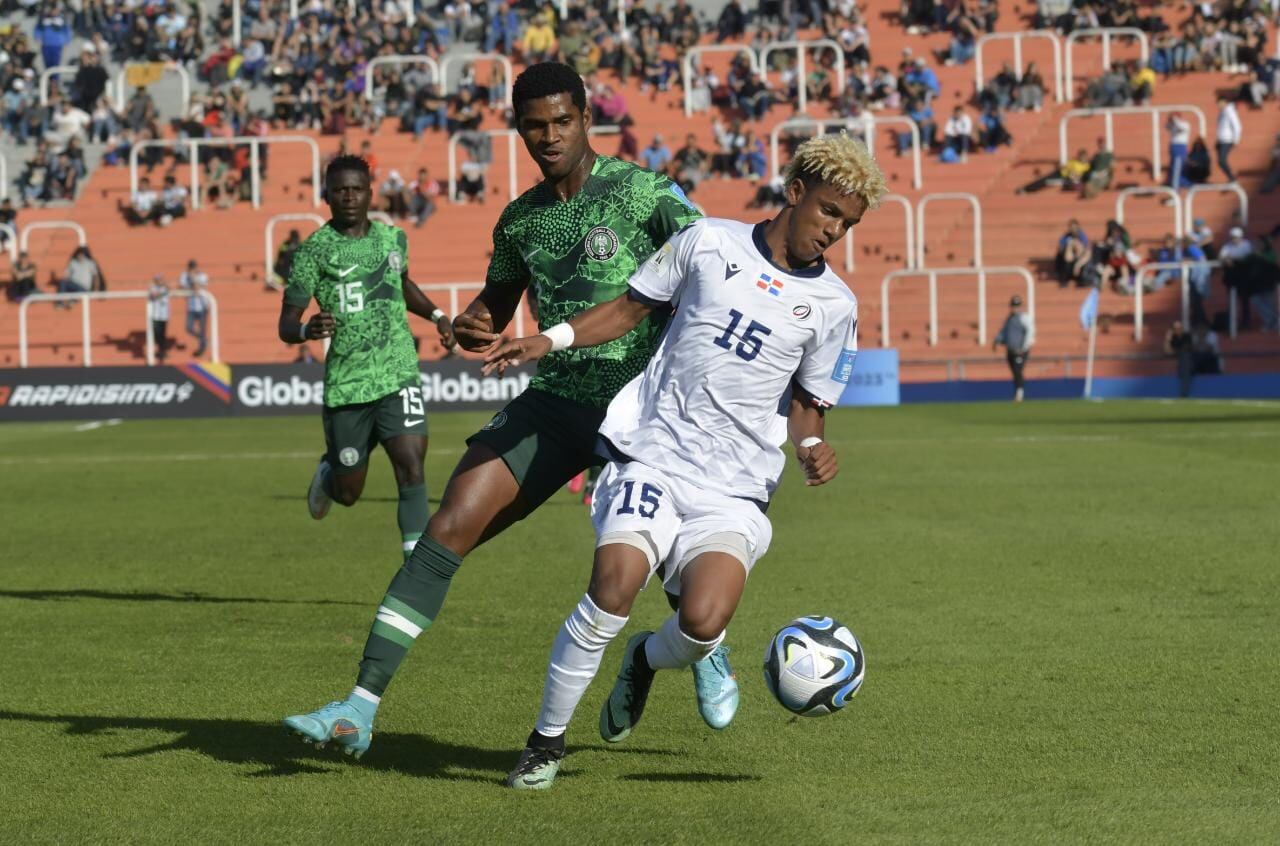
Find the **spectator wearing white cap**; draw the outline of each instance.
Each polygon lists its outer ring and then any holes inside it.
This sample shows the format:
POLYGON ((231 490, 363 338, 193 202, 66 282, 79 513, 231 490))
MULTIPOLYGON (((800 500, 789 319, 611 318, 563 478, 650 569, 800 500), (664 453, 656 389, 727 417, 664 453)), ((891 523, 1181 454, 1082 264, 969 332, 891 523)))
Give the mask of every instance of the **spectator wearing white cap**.
POLYGON ((1253 246, 1245 236, 1243 229, 1237 226, 1230 229, 1228 240, 1218 249, 1218 259, 1222 262, 1224 283, 1228 289, 1237 295, 1247 286, 1248 278, 1247 258, 1253 253, 1253 246))
POLYGON ((1023 311, 1023 297, 1016 295, 1010 299, 1010 312, 992 345, 993 351, 1003 344, 1006 348, 1006 357, 1012 374, 1014 386, 1014 402, 1022 402, 1024 397, 1024 367, 1035 339, 1035 328, 1030 316, 1023 311))

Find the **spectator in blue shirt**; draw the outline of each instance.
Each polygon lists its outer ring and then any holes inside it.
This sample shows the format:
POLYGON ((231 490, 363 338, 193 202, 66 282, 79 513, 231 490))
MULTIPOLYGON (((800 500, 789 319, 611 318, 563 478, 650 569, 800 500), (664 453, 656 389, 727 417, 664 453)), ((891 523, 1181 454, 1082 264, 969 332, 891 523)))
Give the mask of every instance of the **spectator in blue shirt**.
MULTIPOLYGON (((912 119, 918 127, 922 149, 927 151, 933 147, 936 134, 936 125, 932 108, 928 104, 927 100, 913 100, 908 102, 906 112, 908 117, 912 119)), ((897 140, 897 151, 899 156, 910 149, 913 143, 910 132, 898 133, 897 140)))
MULTIPOLYGON (((1165 234, 1161 247, 1157 250, 1154 261, 1158 263, 1175 263, 1181 261, 1183 252, 1172 234, 1165 234)), ((1170 268, 1159 270, 1151 277, 1145 289, 1149 292, 1159 291, 1172 280, 1180 277, 1180 271, 1170 268)))
POLYGON ((1060 237, 1055 256, 1055 273, 1060 287, 1065 287, 1073 281, 1081 280, 1084 268, 1088 262, 1091 254, 1089 239, 1077 219, 1073 219, 1069 222, 1067 231, 1060 237))
POLYGON ((520 21, 517 13, 509 0, 489 0, 488 19, 485 31, 483 51, 487 53, 495 52, 495 48, 500 42, 503 46, 502 55, 510 55, 515 41, 520 35, 520 21))
POLYGON ((672 154, 669 148, 663 143, 663 137, 659 134, 655 134, 649 146, 642 150, 639 155, 640 163, 649 170, 660 173, 664 173, 672 158, 672 154))
POLYGON ((913 67, 904 75, 903 84, 908 97, 913 97, 927 101, 941 93, 941 87, 936 73, 928 67, 924 58, 920 57, 915 59, 913 67))
POLYGON ((60 65, 63 48, 72 40, 73 34, 70 15, 66 14, 59 4, 54 2, 40 16, 34 29, 34 36, 41 46, 42 58, 45 70, 60 65))
POLYGON ((1181 240, 1180 260, 1197 263, 1190 266, 1188 275, 1192 326, 1210 323, 1204 306, 1209 294, 1211 268, 1207 264, 1208 258, 1204 250, 1193 236, 1188 235, 1181 240))

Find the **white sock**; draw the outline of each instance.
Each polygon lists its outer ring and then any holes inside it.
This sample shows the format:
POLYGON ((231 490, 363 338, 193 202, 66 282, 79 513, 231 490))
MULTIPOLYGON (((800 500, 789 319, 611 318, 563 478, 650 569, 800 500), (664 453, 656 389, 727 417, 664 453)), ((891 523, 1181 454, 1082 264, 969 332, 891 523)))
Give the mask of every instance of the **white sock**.
POLYGON ((600 667, 604 649, 624 629, 627 619, 600 610, 589 596, 584 595, 572 614, 566 619, 554 642, 545 682, 541 708, 535 727, 542 736, 553 737, 563 735, 580 700, 600 667))
POLYGON ((726 636, 723 630, 715 640, 706 642, 695 640, 679 629, 678 614, 673 613, 656 632, 645 641, 646 657, 650 667, 655 670, 688 667, 711 654, 726 636))

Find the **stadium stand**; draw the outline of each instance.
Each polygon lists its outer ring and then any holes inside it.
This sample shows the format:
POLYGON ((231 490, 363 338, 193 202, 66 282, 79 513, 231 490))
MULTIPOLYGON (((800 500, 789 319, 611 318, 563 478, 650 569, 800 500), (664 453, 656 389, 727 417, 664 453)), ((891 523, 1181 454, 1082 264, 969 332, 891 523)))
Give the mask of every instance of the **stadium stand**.
MULTIPOLYGON (((163 226, 132 227, 122 211, 131 207, 128 148, 154 138, 302 135, 316 139, 325 158, 341 149, 371 152, 383 208, 399 215, 410 240, 410 269, 419 284, 474 282, 484 277, 491 229, 507 196, 510 157, 484 133, 509 127, 502 62, 467 54, 509 48, 517 73, 528 56, 561 56, 585 75, 599 122, 620 130, 594 139, 598 152, 639 151, 659 135, 674 153, 691 136, 708 157, 691 196, 708 214, 751 219, 770 198, 769 133, 786 120, 909 116, 926 145, 919 190, 894 125, 877 130, 874 151, 909 208, 931 195, 972 195, 980 208, 983 266, 1027 268, 1035 279, 1036 350, 1028 369, 1030 379, 1079 374, 1086 341, 1077 316, 1086 290, 1057 282, 1054 252, 1071 218, 1099 245, 1123 189, 1154 187, 1151 132, 1168 168, 1169 127, 1144 115, 1113 118, 1114 162, 1087 190, 1017 191, 1060 167, 1060 126, 1066 114, 1091 102, 1197 108, 1207 116, 1205 147, 1210 183, 1224 182, 1215 156, 1221 97, 1237 100, 1242 131, 1229 159, 1249 202, 1246 222, 1235 192, 1199 191, 1193 204, 1220 246, 1237 223, 1269 245, 1280 210, 1266 183, 1278 156, 1276 26, 1262 3, 1181 4, 1020 2, 837 1, 793 4, 792 20, 779 17, 780 3, 629 3, 628 38, 618 38, 613 2, 421 4, 408 22, 397 3, 338 14, 333 0, 304 4, 295 23, 285 2, 247 2, 238 14, 228 0, 209 13, 157 0, 139 5, 85 4, 59 57, 51 54, 60 6, 46 1, 0 39, 5 132, 11 197, 41 293, 52 289, 78 242, 71 229, 26 229, 35 222, 70 221, 82 226, 109 290, 145 290, 157 273, 173 281, 189 259, 198 258, 219 301, 222 358, 229 362, 288 362, 297 353, 276 340, 278 296, 264 267, 264 231, 273 216, 315 214, 310 158, 284 147, 262 154, 262 207, 248 203, 249 150, 233 143, 193 164, 150 149, 138 157, 153 186, 171 172, 181 186, 199 169, 203 203, 163 226), (1150 69, 1138 67, 1139 44, 1118 36, 1106 45, 1114 72, 1105 73, 1100 39, 1076 38, 1063 102, 1058 102, 1055 52, 1068 38, 996 39, 980 46, 987 79, 976 85, 973 55, 985 30, 1013 34, 1040 25, 1063 32, 1136 25, 1150 38, 1150 69), (806 114, 798 115, 796 52, 778 44, 834 39, 848 65, 842 93, 829 44, 805 54, 806 114), (449 136, 468 159, 459 177, 484 180, 479 202, 451 203, 447 190, 449 136), (779 64, 760 76, 731 51, 699 51, 691 68, 687 118, 683 55, 694 45, 740 46, 779 64), (80 169, 72 193, 38 200, 29 182, 52 182, 67 144, 80 169), (192 108, 183 115, 173 95, 177 82, 144 62, 180 61, 193 77, 192 108), (436 88, 431 63, 378 62, 365 91, 367 60, 399 54, 451 60, 446 88, 436 88), (957 105, 974 118, 971 140, 962 145, 943 130, 957 105), (65 62, 78 51, 73 70, 42 78, 43 61, 65 62), (418 227, 414 194, 419 187, 434 209, 418 227), (424 168, 433 177, 429 187, 404 177, 424 168), (40 85, 48 85, 48 108, 39 108, 40 85), (1204 17, 1205 5, 1220 9, 1219 20, 1204 17), (231 26, 242 21, 238 49, 231 26)), ((862 303, 862 345, 899 347, 905 380, 1004 377, 1005 365, 978 342, 993 335, 1007 298, 1025 289, 1017 273, 986 279, 987 331, 979 332, 976 278, 950 273, 938 278, 939 326, 931 333, 927 277, 912 276, 893 283, 891 337, 882 337, 881 283, 888 273, 915 266, 956 269, 975 262, 973 203, 934 201, 913 262, 900 209, 891 203, 857 227, 852 270, 832 255, 862 303)), ((1098 373, 1129 376, 1169 371, 1161 355, 1165 329, 1183 308, 1177 281, 1142 296, 1146 333, 1134 340, 1135 297, 1117 286, 1102 291, 1098 373)), ((1233 373, 1274 368, 1280 335, 1262 330, 1278 276, 1272 259, 1241 289, 1263 300, 1236 338, 1221 330, 1223 352, 1233 373)), ((144 363, 145 326, 140 300, 95 303, 90 337, 94 364, 144 363)), ((80 364, 82 315, 35 302, 28 310, 31 365, 80 364)), ((1133 195, 1122 204, 1132 264, 1154 260, 1175 217, 1164 196, 1133 195)), ((17 304, 0 301, 0 367, 18 363, 17 304)), ((1068 149, 1105 147, 1102 119, 1071 118, 1068 149)), ((1230 311, 1221 274, 1215 271, 1203 312, 1212 322, 1230 311)), ((516 181, 527 188, 537 173, 522 151, 516 151, 516 181)), ((442 356, 432 332, 422 331, 424 359, 442 356)), ((0 256, 0 279, 10 279, 12 258, 0 256)), ((1192 176, 1200 154, 1193 148, 1183 175, 1192 176)), ((189 341, 169 361, 191 357, 189 341)))

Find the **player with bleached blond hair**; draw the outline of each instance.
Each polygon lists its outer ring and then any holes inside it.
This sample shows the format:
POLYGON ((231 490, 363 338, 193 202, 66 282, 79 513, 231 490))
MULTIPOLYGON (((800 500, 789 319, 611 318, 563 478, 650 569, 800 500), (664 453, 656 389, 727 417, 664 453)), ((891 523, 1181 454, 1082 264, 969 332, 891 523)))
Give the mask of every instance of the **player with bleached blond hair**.
POLYGON ((564 349, 595 346, 621 336, 655 310, 676 309, 661 344, 646 368, 611 403, 600 431, 600 450, 609 457, 591 508, 598 541, 589 588, 555 638, 536 727, 507 783, 516 789, 544 789, 552 785, 565 753, 564 736, 576 706, 598 670, 605 647, 622 631, 636 596, 659 567, 666 591, 680 596, 679 609, 656 632, 637 633, 627 643, 621 669, 600 717, 601 736, 610 743, 624 740, 641 718, 655 670, 689 666, 716 650, 739 603, 749 571, 770 546, 771 526, 765 514, 786 462, 781 447, 789 435, 809 486, 825 484, 837 474, 836 454, 824 440, 824 410, 839 401, 852 373, 856 348, 857 304, 846 284, 824 264, 824 253, 876 206, 887 189, 883 175, 863 144, 843 135, 818 137, 801 145, 785 173, 786 206, 773 219, 753 225, 722 219, 695 220, 669 239, 630 279, 628 292, 531 337, 502 342, 485 356, 487 373, 564 349))

